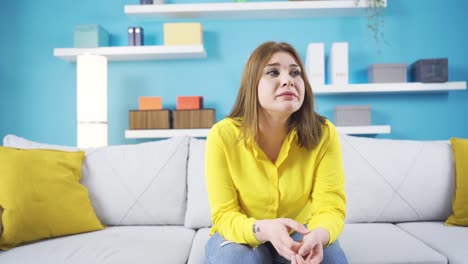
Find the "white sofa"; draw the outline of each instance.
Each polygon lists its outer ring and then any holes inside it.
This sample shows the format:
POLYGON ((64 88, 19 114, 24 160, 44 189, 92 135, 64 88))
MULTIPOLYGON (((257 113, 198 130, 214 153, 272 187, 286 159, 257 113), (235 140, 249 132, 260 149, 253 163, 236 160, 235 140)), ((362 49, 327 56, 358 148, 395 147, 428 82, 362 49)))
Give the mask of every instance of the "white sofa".
MULTIPOLYGON (((204 140, 182 137, 131 145, 112 146, 86 150, 82 182, 87 187, 96 214, 107 228, 99 231, 45 240, 25 245, 0 253, 0 264, 41 263, 204 263, 204 246, 209 237, 210 214, 204 179, 204 140)), ((468 227, 445 227, 443 222, 451 214, 451 205, 454 188, 454 164, 450 143, 446 141, 415 141, 372 139, 341 135, 348 202, 345 228, 339 239, 341 245, 351 263, 468 263, 468 227)), ((20 148, 51 148, 74 151, 76 148, 48 145, 29 141, 9 134, 4 139, 4 145, 20 148)))

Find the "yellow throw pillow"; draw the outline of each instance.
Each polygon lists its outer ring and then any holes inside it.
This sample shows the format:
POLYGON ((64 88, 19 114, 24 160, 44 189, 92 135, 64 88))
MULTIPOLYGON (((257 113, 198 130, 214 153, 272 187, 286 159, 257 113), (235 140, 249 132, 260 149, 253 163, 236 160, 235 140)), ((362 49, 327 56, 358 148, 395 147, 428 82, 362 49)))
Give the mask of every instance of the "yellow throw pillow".
POLYGON ((81 170, 84 157, 84 152, 69 152, 54 150, 35 149, 31 150, 24 150, 0 146, 0 207, 4 209, 1 216, 2 230, 0 238, 0 250, 7 250, 21 244, 43 239, 103 229, 104 227, 97 217, 91 204, 86 187, 80 184, 81 170))
POLYGON ((468 139, 452 138, 451 141, 452 150, 454 155, 455 165, 455 192, 453 201, 452 206, 453 212, 451 216, 446 220, 445 224, 449 225, 468 226, 468 139))

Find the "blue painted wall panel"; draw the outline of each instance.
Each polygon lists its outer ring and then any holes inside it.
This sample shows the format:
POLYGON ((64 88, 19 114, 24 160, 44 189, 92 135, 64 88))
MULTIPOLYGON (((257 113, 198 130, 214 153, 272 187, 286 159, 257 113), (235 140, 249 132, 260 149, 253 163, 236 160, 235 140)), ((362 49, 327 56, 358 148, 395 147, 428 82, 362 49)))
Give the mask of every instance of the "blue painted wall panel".
MULTIPOLYGON (((176 95, 201 95, 205 97, 205 107, 216 107, 218 120, 229 113, 236 96, 243 67, 251 51, 262 42, 271 40, 291 42, 305 60, 307 43, 324 41, 327 55, 332 42, 349 41, 350 83, 367 82, 367 65, 374 63, 411 63, 420 58, 449 57, 449 81, 464 81, 468 79, 468 63, 466 26, 468 19, 465 13, 468 8, 466 1, 389 0, 384 19, 384 34, 387 44, 379 42, 380 54, 371 35, 366 29, 366 17, 263 20, 181 20, 186 21, 200 21, 204 28, 204 41, 209 58, 193 60, 126 62, 110 62, 109 67, 109 144, 133 143, 138 141, 124 139, 124 132, 128 127, 128 110, 138 108, 138 96, 162 95, 164 108, 175 108, 176 95)), ((125 46, 127 42, 127 26, 142 26, 145 31, 145 45, 159 45, 163 43, 162 23, 174 21, 129 18, 123 11, 125 4, 138 4, 137 0, 65 1, 23 1, 5 0, 0 11, 0 28, 2 32, 0 47, 0 138, 9 133, 48 143, 76 145, 76 65, 64 61, 53 56, 53 48, 73 47, 73 31, 76 24, 100 24, 109 32, 111 46, 125 46)), ((372 106, 373 124, 389 124, 392 128, 392 134, 376 137, 402 139, 447 139, 453 136, 468 137, 468 127, 465 114, 468 110, 468 90, 438 93, 420 94, 376 94, 325 96, 317 96, 317 110, 331 119, 334 105, 348 105, 363 104, 372 106)), ((187 3, 190 1, 171 1, 177 3, 187 3)))

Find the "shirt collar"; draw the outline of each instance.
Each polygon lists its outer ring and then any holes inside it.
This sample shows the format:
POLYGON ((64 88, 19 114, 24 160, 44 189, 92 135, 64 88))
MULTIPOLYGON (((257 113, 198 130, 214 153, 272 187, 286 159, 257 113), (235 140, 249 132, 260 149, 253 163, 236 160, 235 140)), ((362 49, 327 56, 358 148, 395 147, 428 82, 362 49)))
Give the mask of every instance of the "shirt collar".
MULTIPOLYGON (((284 141, 276 162, 277 166, 278 166, 284 161, 288 154, 291 146, 295 142, 297 142, 298 137, 296 129, 292 129, 287 135, 284 141)), ((260 147, 256 144, 255 140, 249 140, 248 144, 247 145, 251 147, 255 156, 255 158, 258 158, 261 152, 260 147)))

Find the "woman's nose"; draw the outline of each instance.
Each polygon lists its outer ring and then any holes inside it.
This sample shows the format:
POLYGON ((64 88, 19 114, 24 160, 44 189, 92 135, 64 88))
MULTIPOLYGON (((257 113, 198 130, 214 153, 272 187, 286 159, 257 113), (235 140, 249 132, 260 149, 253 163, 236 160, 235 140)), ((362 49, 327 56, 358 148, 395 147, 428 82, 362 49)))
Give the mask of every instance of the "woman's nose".
POLYGON ((292 78, 288 75, 287 75, 283 77, 281 81, 281 86, 283 87, 287 87, 292 86, 293 82, 292 78))

